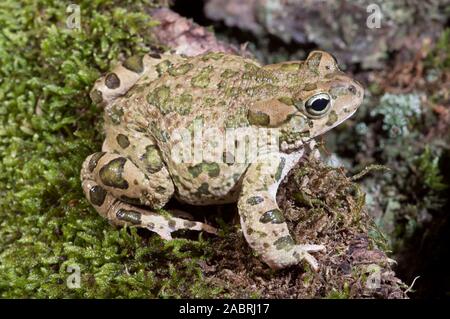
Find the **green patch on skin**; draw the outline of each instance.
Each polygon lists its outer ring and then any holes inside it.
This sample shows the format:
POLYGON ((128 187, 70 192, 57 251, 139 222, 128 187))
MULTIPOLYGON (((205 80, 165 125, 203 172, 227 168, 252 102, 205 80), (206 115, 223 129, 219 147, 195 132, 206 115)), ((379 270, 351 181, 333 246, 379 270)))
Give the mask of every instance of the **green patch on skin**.
POLYGON ((249 126, 248 116, 248 112, 246 108, 242 107, 241 107, 233 114, 229 115, 225 121, 225 124, 226 128, 230 128, 247 127, 249 126))
POLYGON ((285 157, 281 158, 279 165, 275 174, 275 180, 278 181, 280 180, 282 173, 286 163, 286 159, 284 158, 285 157))
POLYGON ((169 141, 170 137, 169 133, 163 130, 159 130, 155 124, 151 125, 150 129, 154 136, 157 140, 164 143, 168 141, 169 141))
POLYGON ((270 122, 270 118, 267 114, 260 111, 257 111, 255 112, 251 110, 249 110, 248 113, 248 121, 251 125, 264 126, 269 126, 270 122))
POLYGON ((138 225, 141 224, 141 213, 137 212, 138 211, 131 210, 119 209, 116 214, 117 219, 118 219, 122 221, 128 222, 134 225, 138 225))
POLYGON ((191 79, 191 85, 195 87, 204 88, 208 87, 208 86, 210 82, 210 75, 213 70, 213 67, 211 66, 207 66, 200 71, 200 73, 195 76, 191 79))
POLYGON ((124 67, 129 70, 136 73, 142 73, 144 69, 143 62, 143 56, 138 55, 134 55, 125 60, 123 64, 124 67))
POLYGON ((317 89, 317 84, 315 83, 306 83, 303 89, 305 91, 311 91, 317 89))
POLYGON ((204 103, 202 104, 206 107, 210 107, 213 106, 216 100, 215 98, 208 97, 204 99, 204 103))
POLYGON ((300 70, 301 63, 283 63, 280 68, 281 71, 288 72, 295 72, 300 70))
POLYGON ((189 63, 185 63, 175 68, 170 68, 168 71, 169 74, 173 76, 178 76, 186 74, 189 71, 193 68, 193 64, 189 63))
POLYGON ((333 110, 329 112, 328 119, 326 123, 327 126, 331 126, 335 124, 337 122, 338 118, 338 117, 337 113, 333 110))
POLYGON ((279 100, 278 101, 284 104, 289 105, 294 105, 294 102, 292 98, 290 97, 281 97, 277 99, 279 100))
POLYGON ((110 89, 115 89, 119 87, 120 85, 120 80, 116 74, 114 73, 110 73, 106 76, 105 81, 105 85, 110 89))
POLYGON ((189 173, 195 178, 199 176, 202 172, 206 173, 209 177, 213 178, 219 176, 220 172, 220 167, 218 163, 206 163, 204 162, 188 168, 189 173))
POLYGON ((166 85, 158 87, 147 95, 147 102, 152 105, 156 106, 161 112, 161 113, 165 115, 171 111, 169 104, 170 94, 170 88, 166 85))
POLYGON ((124 166, 127 160, 126 158, 121 157, 114 159, 100 169, 99 174, 101 180, 104 185, 116 188, 125 189, 129 187, 128 183, 123 177, 124 166))
POLYGON ((176 96, 175 100, 174 98, 175 110, 176 112, 181 115, 188 115, 190 112, 192 107, 193 99, 192 95, 188 93, 183 93, 180 95, 176 96))
POLYGON ((141 159, 145 165, 148 172, 152 174, 159 172, 163 167, 164 165, 160 156, 157 146, 153 145, 150 145, 146 147, 145 152, 142 156, 141 159))
POLYGON ((206 54, 200 59, 205 62, 211 59, 217 61, 223 57, 224 55, 223 53, 217 52, 210 52, 206 54))
POLYGON ((172 63, 170 61, 166 60, 163 61, 156 65, 156 67, 155 67, 157 71, 160 76, 166 72, 172 67, 172 63))
POLYGON ((121 123, 122 117, 124 114, 122 107, 116 104, 114 104, 109 110, 108 114, 113 124, 117 125, 121 123))
POLYGON ((286 222, 285 221, 283 214, 279 209, 274 209, 266 212, 262 215, 259 221, 262 223, 266 223, 279 224, 286 222))
POLYGON ((252 206, 258 205, 259 204, 263 202, 264 200, 264 198, 260 196, 253 196, 247 199, 247 203, 252 206))
POLYGON ((89 191, 89 195, 90 201, 93 205, 99 206, 103 205, 105 198, 107 193, 106 192, 102 187, 98 185, 94 185, 89 191))
POLYGON ((120 147, 124 149, 128 147, 130 144, 129 140, 127 136, 123 134, 118 134, 116 138, 116 140, 120 147))
POLYGON ((229 69, 227 69, 221 73, 220 77, 225 79, 229 79, 235 77, 238 73, 239 72, 229 69))
POLYGON ((244 66, 246 72, 256 72, 259 68, 258 66, 252 63, 245 63, 244 66))
POLYGON ((288 236, 282 237, 278 239, 273 243, 277 250, 280 250, 287 249, 293 246, 295 243, 293 239, 289 234, 288 236))
POLYGON ((88 170, 91 172, 93 172, 95 168, 96 168, 101 157, 105 155, 107 153, 103 152, 98 152, 92 155, 88 165, 88 170))

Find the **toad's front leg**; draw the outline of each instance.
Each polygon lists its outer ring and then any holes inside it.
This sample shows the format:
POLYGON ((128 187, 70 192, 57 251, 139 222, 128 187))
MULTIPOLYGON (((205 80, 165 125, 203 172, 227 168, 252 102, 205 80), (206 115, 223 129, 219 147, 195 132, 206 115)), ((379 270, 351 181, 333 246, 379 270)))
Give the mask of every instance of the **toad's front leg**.
POLYGON ((318 264, 315 258, 308 253, 326 249, 321 245, 297 245, 290 234, 283 215, 276 202, 276 194, 280 183, 302 155, 300 152, 291 154, 271 153, 260 157, 250 165, 243 179, 242 191, 239 199, 238 205, 242 228, 246 239, 251 246, 271 268, 278 269, 297 264, 304 259, 317 271, 318 264))

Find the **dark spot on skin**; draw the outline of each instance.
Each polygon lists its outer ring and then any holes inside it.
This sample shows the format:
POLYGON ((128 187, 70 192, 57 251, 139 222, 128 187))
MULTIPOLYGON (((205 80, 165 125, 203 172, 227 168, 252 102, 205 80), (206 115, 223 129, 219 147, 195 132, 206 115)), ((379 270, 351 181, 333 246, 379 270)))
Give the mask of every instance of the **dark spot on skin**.
POLYGON ((120 201, 121 200, 128 203, 135 205, 142 205, 142 204, 139 198, 135 198, 129 197, 125 195, 121 195, 120 197, 120 201))
POLYGON ((284 216, 283 216, 282 212, 278 209, 272 209, 274 210, 270 210, 264 213, 260 219, 260 222, 263 223, 267 223, 271 222, 273 224, 280 224, 285 222, 284 216))
POLYGON ((135 178, 133 182, 134 185, 138 185, 138 182, 135 178))
POLYGON ((248 111, 248 115, 247 117, 250 124, 255 125, 264 126, 268 126, 270 123, 270 119, 269 115, 264 113, 260 111, 257 111, 255 112, 251 110, 248 111))
POLYGON ((88 165, 88 169, 91 173, 96 168, 101 157, 105 155, 107 153, 103 152, 98 152, 92 155, 88 165))
POLYGON ((293 239, 289 234, 288 236, 282 237, 276 240, 273 244, 275 245, 276 249, 280 250, 288 248, 294 245, 295 243, 293 239))
POLYGON ((147 224, 146 227, 151 230, 154 229, 155 225, 155 224, 151 222, 147 224))
POLYGON ((189 173, 195 178, 197 177, 203 172, 207 173, 209 177, 215 177, 219 176, 220 172, 220 168, 219 164, 215 163, 208 163, 204 162, 188 168, 189 173))
POLYGON ((176 222, 173 220, 169 220, 168 225, 170 228, 174 229, 176 226, 176 222))
POLYGON ((286 163, 286 159, 284 158, 285 157, 281 158, 279 165, 275 174, 275 180, 278 181, 280 180, 282 173, 286 163))
POLYGON ((90 92, 90 97, 93 102, 97 104, 102 102, 103 101, 102 92, 96 89, 90 92))
POLYGON ((183 224, 186 228, 191 228, 195 226, 196 224, 195 222, 191 221, 184 221, 183 224))
POLYGON ((130 144, 129 140, 127 136, 122 134, 118 134, 116 138, 117 142, 120 146, 120 147, 124 149, 128 147, 130 144))
POLYGON ((224 152, 223 155, 223 162, 229 165, 231 165, 235 162, 235 158, 233 154, 229 152, 224 152))
POLYGON ((264 200, 264 198, 259 196, 253 196, 247 199, 247 203, 252 206, 254 206, 263 202, 264 200))
POLYGON ((197 189, 197 193, 200 195, 208 195, 209 193, 209 184, 205 182, 206 183, 202 183, 200 187, 197 189))
POLYGON ((134 225, 141 224, 141 213, 137 212, 138 211, 131 210, 119 209, 116 214, 117 219, 134 224, 134 225))
POLYGON ((124 166, 127 160, 126 158, 120 157, 111 161, 100 169, 99 175, 101 180, 103 184, 108 186, 122 189, 126 189, 129 187, 128 182, 124 179, 122 175, 124 170, 124 166))
POLYGON ((151 53, 148 55, 152 58, 156 59, 160 59, 161 57, 162 56, 158 53, 151 53))
POLYGON ((293 253, 293 257, 297 260, 299 261, 303 260, 303 256, 296 251, 293 253))
POLYGON ((263 247, 267 249, 268 248, 271 246, 267 243, 263 243, 263 247))
POLYGON ((250 235, 255 231, 250 227, 248 227, 246 231, 247 234, 250 235))
POLYGON ((107 193, 106 192, 101 186, 95 185, 94 186, 90 188, 89 193, 90 201, 93 205, 100 206, 103 204, 107 193))
POLYGON ((110 89, 115 89, 119 87, 120 85, 120 80, 116 74, 114 73, 110 73, 106 76, 105 81, 105 85, 110 89))
POLYGON ((157 186, 155 190, 156 193, 161 194, 165 194, 167 190, 165 187, 161 186, 157 186))
POLYGON ((127 59, 123 64, 124 67, 129 70, 136 73, 142 73, 144 69, 143 62, 143 57, 138 55, 134 55, 127 59))
POLYGON ((146 166, 147 171, 152 174, 156 173, 162 169, 164 165, 161 159, 157 146, 153 145, 148 145, 146 148, 146 152, 142 155, 141 159, 144 163, 146 166))
POLYGON ((350 85, 348 88, 348 90, 351 94, 356 95, 357 91, 355 86, 354 85, 350 85))

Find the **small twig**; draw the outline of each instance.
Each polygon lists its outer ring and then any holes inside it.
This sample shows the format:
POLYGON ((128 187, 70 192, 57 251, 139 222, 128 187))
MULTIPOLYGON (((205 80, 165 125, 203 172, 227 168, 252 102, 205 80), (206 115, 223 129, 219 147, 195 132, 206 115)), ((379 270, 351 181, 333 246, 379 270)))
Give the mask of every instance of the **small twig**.
POLYGON ((353 181, 355 181, 361 178, 371 171, 377 171, 382 170, 389 171, 390 169, 389 167, 382 165, 373 164, 366 167, 360 172, 350 178, 353 181))
POLYGON ((405 292, 406 295, 409 291, 411 291, 414 284, 415 284, 416 280, 420 278, 420 276, 416 276, 418 277, 415 277, 412 283, 409 287, 405 292))

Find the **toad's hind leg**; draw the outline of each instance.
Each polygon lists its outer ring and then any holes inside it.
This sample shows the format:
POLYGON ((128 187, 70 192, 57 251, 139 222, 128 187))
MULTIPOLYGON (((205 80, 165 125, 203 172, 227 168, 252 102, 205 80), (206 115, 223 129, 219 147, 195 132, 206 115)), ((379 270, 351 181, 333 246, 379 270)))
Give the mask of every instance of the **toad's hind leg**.
POLYGON ((169 214, 162 215, 147 209, 145 206, 155 209, 160 208, 165 205, 174 192, 173 184, 165 167, 161 167, 155 174, 145 173, 129 159, 115 153, 107 152, 100 152, 89 155, 83 164, 81 172, 82 187, 87 198, 101 216, 106 218, 115 225, 130 225, 146 228, 157 233, 164 239, 171 239, 171 233, 179 229, 202 230, 215 234, 215 228, 205 224, 174 217, 169 214))

